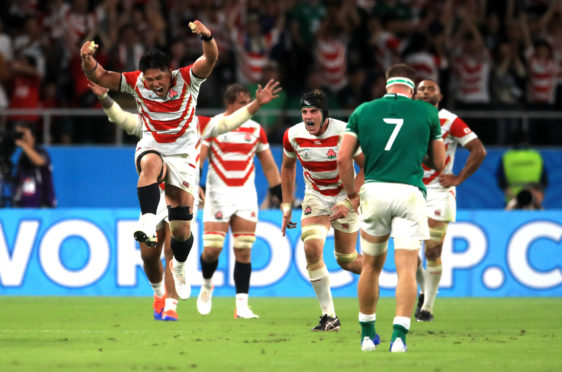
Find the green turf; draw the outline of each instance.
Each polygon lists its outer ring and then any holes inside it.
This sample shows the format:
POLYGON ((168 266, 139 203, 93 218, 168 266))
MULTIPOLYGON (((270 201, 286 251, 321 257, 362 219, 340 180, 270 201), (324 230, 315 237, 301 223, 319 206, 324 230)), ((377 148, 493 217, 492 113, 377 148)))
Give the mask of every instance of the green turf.
POLYGON ((255 312, 262 317, 258 320, 233 320, 234 298, 214 298, 213 312, 205 318, 197 313, 194 298, 179 304, 180 322, 160 322, 152 319, 150 298, 70 297, 0 297, 0 371, 166 371, 170 370, 235 371, 385 371, 475 371, 562 371, 562 298, 437 299, 434 323, 413 323, 407 339, 409 350, 406 354, 392 354, 388 351, 395 300, 382 297, 377 313, 377 332, 381 335, 382 343, 374 353, 360 352, 356 298, 335 298, 335 305, 343 325, 340 332, 324 334, 309 331, 318 321, 319 309, 315 299, 252 298, 251 303, 255 312))

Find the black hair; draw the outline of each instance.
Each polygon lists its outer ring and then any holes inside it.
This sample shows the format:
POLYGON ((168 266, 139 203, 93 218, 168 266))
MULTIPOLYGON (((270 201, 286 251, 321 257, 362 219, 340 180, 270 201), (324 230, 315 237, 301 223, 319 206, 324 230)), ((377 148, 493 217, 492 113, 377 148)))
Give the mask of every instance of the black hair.
POLYGON ((327 117, 328 119, 328 108, 326 96, 324 92, 319 89, 313 89, 315 90, 304 93, 300 101, 300 105, 301 109, 304 107, 315 107, 319 109, 322 113, 323 117, 322 124, 327 117))
POLYGON ((170 66, 170 59, 169 55, 158 49, 152 49, 144 54, 141 58, 139 64, 139 68, 143 73, 150 69, 158 69, 164 71, 169 70, 170 66))

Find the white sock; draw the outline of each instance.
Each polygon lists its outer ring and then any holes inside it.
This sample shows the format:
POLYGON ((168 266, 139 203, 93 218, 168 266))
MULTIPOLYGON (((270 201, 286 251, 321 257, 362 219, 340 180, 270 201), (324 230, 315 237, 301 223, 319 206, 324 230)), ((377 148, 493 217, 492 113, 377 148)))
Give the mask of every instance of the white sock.
POLYGON ((236 308, 239 309, 244 309, 248 308, 248 297, 249 297, 247 293, 237 293, 236 296, 236 308))
POLYGON ((210 290, 212 287, 212 277, 209 279, 207 279, 203 278, 203 280, 202 287, 207 290, 210 290))
POLYGON ((157 218, 155 214, 151 213, 146 213, 141 215, 139 219, 139 223, 146 232, 150 234, 155 235, 156 229, 157 218))
POLYGON ((420 293, 424 293, 424 278, 425 272, 423 268, 423 264, 419 264, 421 265, 417 267, 416 274, 416 280, 419 287, 420 293))
POLYGON ((177 309, 177 305, 178 301, 177 299, 170 298, 166 298, 165 303, 164 311, 173 310, 175 311, 177 309))
POLYGON ((160 297, 164 296, 166 292, 165 291, 164 280, 163 280, 158 283, 154 283, 150 282, 150 284, 153 289, 154 293, 155 296, 160 297))
POLYGON ((367 314, 359 313, 359 322, 372 322, 376 321, 376 313, 374 314, 367 314))
POLYGON ((421 309, 431 312, 433 311, 434 302, 438 291, 439 284, 442 274, 442 265, 431 266, 429 261, 425 273, 424 303, 421 309))
POLYGON ((395 316, 393 320, 393 325, 399 325, 403 327, 407 330, 411 329, 410 328, 411 323, 411 319, 408 317, 399 316, 395 316))
POLYGON ((173 262, 172 266, 175 271, 182 271, 183 269, 184 264, 185 266, 186 261, 182 262, 178 261, 174 256, 173 258, 173 262))
POLYGON ((326 314, 332 318, 336 316, 330 286, 330 280, 329 273, 325 265, 321 269, 312 271, 308 271, 310 280, 319 301, 322 312, 322 314, 326 314))

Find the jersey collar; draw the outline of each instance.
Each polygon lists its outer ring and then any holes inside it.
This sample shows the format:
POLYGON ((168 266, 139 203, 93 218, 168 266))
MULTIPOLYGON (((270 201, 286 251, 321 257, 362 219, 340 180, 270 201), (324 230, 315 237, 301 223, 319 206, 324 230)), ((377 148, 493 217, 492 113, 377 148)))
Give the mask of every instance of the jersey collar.
POLYGON ((387 98, 388 98, 396 96, 405 97, 403 98, 411 99, 411 98, 404 94, 396 93, 387 93, 382 97, 387 98))

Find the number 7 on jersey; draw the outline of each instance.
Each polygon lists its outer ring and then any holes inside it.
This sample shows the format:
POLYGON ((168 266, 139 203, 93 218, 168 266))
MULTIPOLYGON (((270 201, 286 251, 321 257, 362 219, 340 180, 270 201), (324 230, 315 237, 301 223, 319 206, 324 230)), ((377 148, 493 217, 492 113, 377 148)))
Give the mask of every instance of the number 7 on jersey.
POLYGON ((399 118, 383 118, 383 121, 388 124, 395 125, 396 125, 385 147, 385 151, 389 151, 391 148, 403 124, 404 120, 405 119, 399 118))

